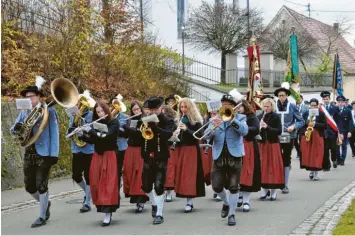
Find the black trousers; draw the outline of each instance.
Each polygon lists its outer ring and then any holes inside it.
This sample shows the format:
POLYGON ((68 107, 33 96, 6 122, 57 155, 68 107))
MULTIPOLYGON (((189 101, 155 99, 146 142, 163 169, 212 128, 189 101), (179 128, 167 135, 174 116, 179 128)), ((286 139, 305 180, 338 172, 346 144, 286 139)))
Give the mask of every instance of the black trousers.
POLYGON ((59 158, 42 157, 37 154, 31 153, 25 153, 23 163, 24 176, 24 180, 25 188, 28 193, 33 194, 37 192, 37 191, 41 194, 48 192, 48 181, 52 165, 56 164, 59 158))
POLYGON ((325 138, 324 141, 325 142, 324 149, 324 150, 323 169, 328 170, 330 169, 331 165, 329 158, 329 150, 331 154, 331 161, 333 162, 337 161, 337 138, 325 138))
POLYGON ((290 143, 280 143, 281 150, 283 161, 284 168, 285 167, 290 167, 291 163, 291 155, 293 147, 295 140, 296 139, 292 139, 291 138, 290 143))
POLYGON ((122 151, 118 151, 117 153, 118 153, 117 157, 118 157, 117 161, 118 169, 118 174, 119 182, 122 176, 123 165, 125 153, 125 150, 122 151))
POLYGON ((240 180, 242 165, 242 158, 236 157, 221 157, 214 161, 213 160, 212 173, 212 187, 214 192, 218 193, 222 192, 225 186, 230 192, 230 193, 234 194, 238 192, 240 188, 240 180))
POLYGON ((297 136, 294 142, 294 145, 297 152, 297 156, 300 157, 301 152, 300 151, 300 138, 301 138, 299 134, 297 132, 297 136))
POLYGON ((352 156, 355 156, 355 131, 353 131, 351 135, 352 135, 350 139, 349 140, 350 145, 352 152, 352 156))
POLYGON ((82 180, 82 174, 84 174, 84 178, 87 185, 90 185, 89 174, 92 157, 93 154, 85 154, 80 152, 78 153, 73 153, 72 168, 72 178, 76 183, 80 183, 82 180))
POLYGON ((142 176, 142 190, 146 193, 147 193, 151 192, 153 188, 153 184, 154 184, 154 188, 157 195, 159 196, 163 194, 165 189, 164 187, 166 178, 167 164, 168 160, 161 160, 153 158, 146 158, 144 161, 142 176))

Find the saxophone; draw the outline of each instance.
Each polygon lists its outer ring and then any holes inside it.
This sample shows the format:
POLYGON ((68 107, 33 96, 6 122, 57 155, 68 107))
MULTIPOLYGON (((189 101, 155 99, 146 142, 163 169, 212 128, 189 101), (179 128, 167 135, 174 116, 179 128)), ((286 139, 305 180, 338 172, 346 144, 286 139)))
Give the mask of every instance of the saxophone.
MULTIPOLYGON (((306 131, 305 133, 305 137, 306 141, 310 141, 312 133, 314 129, 313 127, 309 126, 308 126, 306 131)), ((311 116, 310 119, 311 122, 313 120, 313 116, 311 116)))
MULTIPOLYGON (((73 122, 74 126, 79 127, 84 125, 85 123, 85 122, 81 116, 85 110, 86 109, 90 107, 90 105, 86 98, 84 96, 79 99, 79 114, 76 115, 73 122)), ((73 134, 73 141, 79 148, 84 147, 87 143, 79 140, 79 134, 75 134, 74 136, 73 134)))

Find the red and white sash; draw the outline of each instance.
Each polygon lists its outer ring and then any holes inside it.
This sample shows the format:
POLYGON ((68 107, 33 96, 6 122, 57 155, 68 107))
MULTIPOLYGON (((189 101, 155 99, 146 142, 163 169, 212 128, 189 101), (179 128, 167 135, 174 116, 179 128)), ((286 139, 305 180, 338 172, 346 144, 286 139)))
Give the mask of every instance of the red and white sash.
POLYGON ((320 106, 320 110, 324 112, 326 117, 327 123, 335 132, 339 132, 339 130, 336 123, 333 118, 329 113, 326 108, 322 105, 320 106))

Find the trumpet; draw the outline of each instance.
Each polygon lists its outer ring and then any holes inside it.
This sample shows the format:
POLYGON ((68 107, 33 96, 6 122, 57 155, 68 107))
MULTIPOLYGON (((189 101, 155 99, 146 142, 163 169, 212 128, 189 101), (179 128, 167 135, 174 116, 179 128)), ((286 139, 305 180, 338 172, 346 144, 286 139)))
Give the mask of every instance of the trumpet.
POLYGON ((235 110, 239 108, 242 104, 243 103, 239 103, 237 106, 233 107, 229 105, 223 106, 218 110, 218 114, 219 113, 216 117, 211 118, 210 121, 203 125, 203 126, 193 133, 193 135, 196 139, 201 140, 203 139, 217 128, 219 126, 215 126, 208 132, 201 137, 200 138, 196 136, 204 127, 208 125, 213 121, 218 118, 220 118, 225 122, 229 122, 233 120, 235 115, 235 110))
POLYGON ((140 132, 141 132, 144 139, 149 140, 153 139, 154 135, 154 134, 150 127, 146 126, 143 122, 142 125, 140 127, 140 132))

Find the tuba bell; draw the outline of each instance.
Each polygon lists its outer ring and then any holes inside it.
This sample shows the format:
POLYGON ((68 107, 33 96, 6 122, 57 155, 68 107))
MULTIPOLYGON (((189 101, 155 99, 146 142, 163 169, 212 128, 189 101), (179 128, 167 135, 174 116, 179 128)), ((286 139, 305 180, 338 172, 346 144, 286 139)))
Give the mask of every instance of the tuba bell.
POLYGON ((49 104, 44 102, 40 102, 37 106, 33 108, 28 116, 23 123, 20 123, 19 127, 15 128, 17 138, 20 142, 21 148, 26 148, 30 146, 37 141, 40 136, 44 130, 48 123, 49 114, 48 109, 51 103, 55 102, 60 105, 66 108, 72 107, 76 105, 79 99, 79 94, 77 89, 74 84, 70 81, 63 78, 59 78, 54 80, 51 84, 51 95, 54 100, 49 104), (32 135, 33 128, 38 121, 42 120, 42 121, 36 133, 32 135))
POLYGON ((140 130, 144 139, 149 140, 153 139, 154 135, 153 131, 143 123, 142 124, 140 127, 140 130))
MULTIPOLYGON (((79 114, 78 114, 75 116, 73 124, 77 127, 80 127, 84 125, 85 123, 83 119, 82 118, 83 113, 86 109, 90 108, 90 104, 88 100, 83 95, 79 100, 79 114)), ((87 143, 83 141, 79 140, 79 135, 74 135, 73 137, 73 141, 79 148, 84 147, 87 143)))

